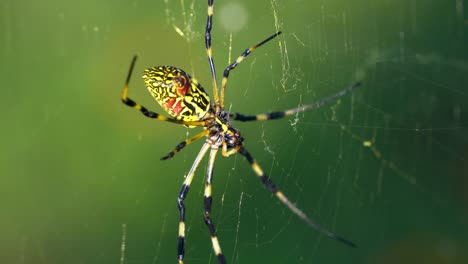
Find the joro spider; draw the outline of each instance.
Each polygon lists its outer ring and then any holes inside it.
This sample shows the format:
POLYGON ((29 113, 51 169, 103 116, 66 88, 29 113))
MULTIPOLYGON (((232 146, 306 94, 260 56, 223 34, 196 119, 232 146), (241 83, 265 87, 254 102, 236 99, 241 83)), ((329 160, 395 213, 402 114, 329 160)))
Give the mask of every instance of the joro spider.
POLYGON ((171 117, 164 116, 150 110, 134 101, 127 96, 129 83, 137 57, 133 57, 122 94, 122 102, 127 105, 138 110, 146 117, 158 120, 184 125, 191 128, 196 127, 202 127, 203 131, 177 145, 174 149, 161 159, 166 160, 172 157, 186 146, 203 137, 207 137, 182 185, 177 201, 180 216, 178 232, 178 263, 182 264, 185 254, 185 209, 184 202, 196 171, 209 148, 210 150, 204 193, 204 211, 203 216, 211 237, 212 246, 219 263, 227 263, 221 250, 214 224, 211 218, 213 169, 216 155, 221 146, 222 155, 227 157, 236 153, 244 156, 263 185, 296 215, 313 228, 329 237, 352 247, 357 246, 352 242, 318 224, 292 203, 279 189, 265 173, 244 146, 244 140, 240 133, 232 124, 231 120, 244 121, 261 121, 278 119, 308 110, 314 109, 324 105, 351 92, 361 84, 358 82, 335 94, 308 105, 283 111, 252 115, 246 115, 238 113, 229 113, 224 110, 224 103, 225 91, 230 71, 236 68, 252 51, 281 34, 280 30, 257 44, 246 49, 233 63, 226 67, 224 71, 219 96, 218 92, 215 68, 212 55, 211 38, 213 7, 213 0, 208 0, 208 14, 205 35, 205 44, 212 80, 214 102, 210 103, 209 96, 199 82, 179 68, 170 66, 161 66, 149 68, 144 71, 143 79, 149 91, 154 98, 171 117))

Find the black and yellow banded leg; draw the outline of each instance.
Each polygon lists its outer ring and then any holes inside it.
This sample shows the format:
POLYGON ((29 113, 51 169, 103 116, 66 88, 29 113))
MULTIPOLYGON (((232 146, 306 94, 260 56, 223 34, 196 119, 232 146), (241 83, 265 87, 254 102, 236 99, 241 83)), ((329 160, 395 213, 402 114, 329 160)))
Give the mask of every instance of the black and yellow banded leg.
POLYGON ((195 172, 199 165, 202 159, 210 147, 210 143, 205 143, 202 147, 193 164, 188 174, 185 179, 181 189, 178 196, 177 201, 180 216, 179 220, 178 239, 178 250, 177 248, 178 262, 179 264, 183 264, 183 261, 185 253, 185 207, 183 202, 187 195, 194 176, 195 172))
POLYGON ((284 111, 272 112, 264 114, 250 115, 245 115, 238 113, 231 113, 230 116, 231 119, 241 121, 261 121, 278 119, 295 114, 301 112, 318 108, 351 92, 355 89, 359 87, 362 83, 358 82, 331 96, 325 98, 316 102, 296 108, 284 111))
POLYGON ((301 210, 292 203, 279 189, 272 181, 263 171, 248 151, 243 147, 241 147, 238 152, 247 159, 251 166, 253 170, 257 175, 264 186, 270 191, 284 204, 296 215, 313 228, 329 237, 345 244, 351 247, 357 247, 354 243, 344 238, 337 234, 330 231, 316 222, 310 218, 301 210))
POLYGON ((201 138, 209 133, 209 130, 203 130, 202 132, 180 143, 176 146, 174 150, 173 150, 165 156, 160 159, 162 160, 166 160, 172 158, 172 157, 186 146, 191 143, 201 138))
POLYGON ((212 184, 213 168, 215 160, 216 155, 219 148, 212 146, 209 158, 209 161, 207 171, 207 176, 205 184, 204 197, 204 213, 203 215, 205 224, 206 224, 210 233, 212 244, 213 249, 218 261, 218 264, 225 264, 226 262, 225 258, 222 252, 217 235, 213 221, 211 219, 212 197, 212 184))
POLYGON ((212 50, 211 41, 212 19, 213 13, 213 0, 208 0, 207 19, 206 27, 205 32, 205 44, 208 60, 212 78, 213 95, 215 103, 219 101, 219 99, 217 86, 216 73, 214 63, 212 55, 213 54, 212 50))
POLYGON ((128 97, 128 90, 129 84, 131 77, 137 58, 136 54, 132 60, 131 64, 126 80, 122 94, 121 100, 124 104, 137 110, 141 112, 146 117, 162 121, 170 122, 178 124, 181 124, 189 126, 205 126, 205 122, 201 121, 184 121, 166 117, 155 112, 149 110, 145 107, 137 103, 128 97))
POLYGON ((233 63, 226 67, 224 71, 223 76, 221 87, 220 96, 220 103, 221 107, 224 107, 224 101, 225 91, 227 84, 228 78, 231 70, 232 70, 239 64, 253 51, 257 48, 281 34, 282 32, 279 31, 263 40, 257 44, 246 49, 233 63))

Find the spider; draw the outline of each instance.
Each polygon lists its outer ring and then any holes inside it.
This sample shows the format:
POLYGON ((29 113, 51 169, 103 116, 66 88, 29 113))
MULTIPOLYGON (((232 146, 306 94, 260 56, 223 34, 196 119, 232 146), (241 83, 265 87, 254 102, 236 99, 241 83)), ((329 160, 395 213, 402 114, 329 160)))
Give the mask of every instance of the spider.
POLYGON ((149 110, 128 97, 128 85, 138 56, 133 57, 124 86, 121 101, 128 106, 137 109, 146 117, 158 120, 184 125, 190 128, 197 127, 202 127, 203 131, 177 145, 174 149, 161 159, 166 160, 171 158, 189 144, 204 137, 206 139, 183 183, 177 199, 179 214, 178 241, 177 253, 178 263, 182 264, 185 256, 185 210, 184 201, 188 193, 196 171, 206 153, 210 149, 204 193, 204 209, 203 216, 211 237, 212 247, 219 263, 226 263, 211 216, 212 200, 212 189, 213 169, 217 153, 220 148, 222 155, 227 157, 237 153, 245 158, 266 189, 272 193, 296 215, 310 226, 329 237, 352 247, 357 247, 353 242, 325 228, 308 216, 288 199, 264 172, 244 146, 244 139, 238 130, 233 126, 232 121, 261 121, 278 119, 308 110, 314 109, 324 105, 351 92, 361 84, 358 82, 335 94, 310 104, 287 110, 254 115, 246 115, 238 113, 229 113, 224 110, 224 98, 229 75, 251 52, 281 34, 281 30, 277 32, 255 45, 248 48, 231 64, 224 69, 220 92, 218 95, 218 90, 214 63, 212 55, 211 37, 213 10, 213 0, 208 0, 208 14, 205 32, 205 44, 211 75, 214 102, 210 103, 210 97, 198 81, 179 68, 171 66, 159 66, 146 69, 142 77, 150 93, 170 117, 164 116, 149 110))

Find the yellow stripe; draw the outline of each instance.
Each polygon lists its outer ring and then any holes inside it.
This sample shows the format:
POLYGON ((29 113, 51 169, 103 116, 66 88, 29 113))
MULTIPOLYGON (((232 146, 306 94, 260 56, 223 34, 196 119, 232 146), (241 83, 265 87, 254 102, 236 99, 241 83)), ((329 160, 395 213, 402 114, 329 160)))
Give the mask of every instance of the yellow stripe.
POLYGON ((225 87, 227 82, 227 78, 225 77, 223 77, 222 82, 222 87, 225 87))
POLYGON ((285 115, 291 115, 296 113, 297 111, 297 109, 291 109, 286 111, 285 110, 285 115))
POLYGON ((207 197, 211 197, 212 192, 212 188, 211 184, 209 184, 205 186, 204 196, 207 197))
POLYGON ((236 61, 237 64, 241 63, 244 59, 246 57, 243 56, 241 56, 237 58, 236 61))
POLYGON ((252 168, 259 177, 264 177, 262 169, 258 166, 258 164, 254 161, 252 164, 252 168))
POLYGON ((184 182, 185 185, 190 186, 193 179, 193 174, 191 177, 187 177, 184 182))
POLYGON ((285 202, 287 202, 287 200, 282 192, 278 191, 277 191, 275 195, 282 201, 285 202))
POLYGON ((221 126, 223 132, 229 131, 228 130, 228 126, 222 121, 218 118, 216 117, 215 121, 221 126))
POLYGON ((212 16, 213 14, 213 6, 208 6, 208 16, 212 16))
POLYGON ((207 55, 210 57, 212 57, 212 50, 210 46, 207 50, 207 55))
POLYGON ((256 119, 260 121, 263 121, 268 120, 268 116, 264 114, 261 114, 257 115, 256 119))
POLYGON ((126 86, 123 91, 122 98, 125 99, 127 98, 128 90, 128 86, 126 86))
POLYGON ((179 222, 179 237, 184 237, 185 235, 185 223, 183 222, 179 222))
POLYGON ((221 254, 221 250, 218 240, 216 236, 212 236, 214 237, 211 237, 213 248, 214 251, 217 256, 221 254))

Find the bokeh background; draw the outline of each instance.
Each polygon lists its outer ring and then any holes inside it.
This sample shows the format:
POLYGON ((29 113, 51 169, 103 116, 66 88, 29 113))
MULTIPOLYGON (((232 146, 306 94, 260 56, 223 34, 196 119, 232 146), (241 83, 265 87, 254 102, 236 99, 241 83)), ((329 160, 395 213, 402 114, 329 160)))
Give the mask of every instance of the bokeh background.
MULTIPOLYGON (((256 123, 235 123, 246 139, 245 144, 268 174, 298 206, 325 226, 356 242, 360 247, 352 249, 318 234, 292 214, 261 186, 245 160, 241 156, 218 157, 215 170, 213 218, 217 226, 223 250, 229 263, 468 263, 468 162, 468 2, 461 0, 409 0, 379 1, 368 0, 260 1, 230 0, 215 2, 213 45, 218 74, 247 47, 280 29, 284 34, 256 51, 231 73, 226 100, 228 110, 251 114, 296 107, 332 94, 360 79, 365 84, 356 92, 322 108, 282 120, 256 123)), ((0 263, 176 263, 177 217, 176 198, 182 182, 203 142, 195 142, 169 161, 158 160, 178 143, 200 130, 150 120, 120 102, 121 91, 133 54, 140 55, 129 91, 132 98, 158 112, 163 112, 147 92, 139 76, 145 68, 158 65, 173 65, 184 69, 199 80, 212 95, 203 38, 206 15, 206 1, 136 1, 23 1, 3 0, 0 4, 0 78, 2 82, 0 176, 0 263)), ((187 200, 187 225, 186 264, 215 263, 207 230, 202 220, 203 183, 206 166, 204 162, 198 172, 187 200)))

